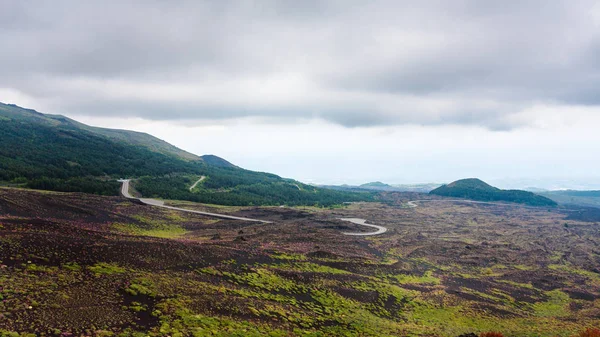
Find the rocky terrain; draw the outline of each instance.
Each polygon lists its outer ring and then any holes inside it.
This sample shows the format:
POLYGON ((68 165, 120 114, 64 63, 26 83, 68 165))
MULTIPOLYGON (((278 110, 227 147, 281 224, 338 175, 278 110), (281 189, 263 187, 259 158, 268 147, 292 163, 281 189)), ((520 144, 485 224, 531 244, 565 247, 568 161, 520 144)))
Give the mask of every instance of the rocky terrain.
POLYGON ((124 198, 6 188, 0 189, 0 331, 0 335, 97 336, 455 336, 497 331, 507 336, 571 336, 599 324, 600 316, 600 219, 570 209, 467 203, 414 193, 389 193, 382 195, 382 203, 353 203, 342 208, 290 207, 224 207, 181 202, 166 202, 175 206, 269 220, 273 223, 257 223, 213 218, 144 205, 124 198), (337 219, 359 217, 389 229, 385 234, 369 237, 346 236, 341 233, 373 230, 337 219), (429 199, 409 208, 408 200, 429 199))

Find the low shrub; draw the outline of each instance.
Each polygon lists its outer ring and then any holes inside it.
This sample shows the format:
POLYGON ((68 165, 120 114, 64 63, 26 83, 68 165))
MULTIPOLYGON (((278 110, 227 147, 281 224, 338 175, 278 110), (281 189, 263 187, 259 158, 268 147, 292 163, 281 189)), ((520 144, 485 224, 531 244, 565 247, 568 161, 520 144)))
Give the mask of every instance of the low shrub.
POLYGON ((577 335, 573 337, 600 337, 600 329, 594 328, 588 328, 580 333, 577 335))
POLYGON ((502 333, 498 332, 484 332, 479 335, 479 337, 504 337, 504 335, 502 333))

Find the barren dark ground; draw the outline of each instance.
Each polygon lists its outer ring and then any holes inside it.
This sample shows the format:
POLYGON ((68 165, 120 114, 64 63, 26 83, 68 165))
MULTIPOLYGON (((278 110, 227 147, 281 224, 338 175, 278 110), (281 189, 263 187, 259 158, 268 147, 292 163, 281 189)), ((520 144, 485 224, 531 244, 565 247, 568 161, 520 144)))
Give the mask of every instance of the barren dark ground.
POLYGON ((600 321, 600 217, 590 209, 532 208, 513 205, 490 205, 438 200, 422 203, 416 208, 405 208, 406 201, 426 197, 419 194, 387 193, 381 203, 360 203, 338 209, 259 207, 221 207, 172 202, 180 206, 274 221, 269 225, 211 218, 135 204, 122 198, 1 188, 0 193, 0 330, 40 335, 209 336, 406 336, 456 336, 469 332, 501 331, 508 336, 569 336, 600 321), (388 233, 373 237, 349 237, 340 232, 371 230, 336 218, 358 217, 388 228, 388 233))

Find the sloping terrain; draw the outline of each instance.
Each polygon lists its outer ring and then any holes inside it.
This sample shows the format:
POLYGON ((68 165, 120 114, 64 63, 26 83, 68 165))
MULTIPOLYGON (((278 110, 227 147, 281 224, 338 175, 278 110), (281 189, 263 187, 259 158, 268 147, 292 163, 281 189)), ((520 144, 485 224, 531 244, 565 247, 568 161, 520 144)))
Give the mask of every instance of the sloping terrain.
POLYGON ((534 209, 517 205, 487 205, 435 200, 410 209, 401 207, 414 194, 388 194, 388 205, 372 203, 355 204, 341 209, 258 207, 213 207, 185 202, 185 207, 269 220, 271 225, 216 219, 133 203, 123 198, 74 193, 45 192, 0 188, 0 335, 5 331, 52 336, 167 336, 456 336, 494 330, 509 336, 570 336, 600 320, 600 257, 597 253, 600 235, 599 223, 568 220, 561 210, 534 209), (384 234, 373 238, 349 237, 340 233, 369 230, 337 218, 361 217, 390 229, 384 234))
POLYGON ((555 201, 560 204, 571 205, 575 205, 600 208, 600 191, 587 191, 567 190, 562 191, 547 191, 539 193, 539 194, 555 201))
POLYGON ((0 120, 9 120, 18 121, 22 123, 29 123, 74 130, 84 130, 97 135, 106 137, 112 140, 117 141, 136 146, 140 146, 155 152, 176 157, 187 160, 202 160, 202 158, 178 148, 160 139, 145 133, 127 130, 112 129, 89 126, 64 116, 60 115, 43 114, 31 109, 26 109, 15 105, 0 103, 0 120))
POLYGON ((198 157, 188 154, 165 142, 149 135, 135 132, 90 127, 61 116, 47 115, 10 105, 0 104, 0 183, 48 190, 93 193, 107 195, 118 195, 119 185, 116 180, 120 178, 136 178, 135 185, 144 196, 206 202, 231 205, 320 205, 329 206, 346 202, 372 200, 373 196, 368 193, 356 193, 332 191, 309 186, 290 179, 285 179, 273 174, 244 170, 214 155, 198 157), (191 192, 189 180, 196 180, 201 176, 207 176, 206 180, 191 192))
POLYGON ((478 179, 471 178, 459 180, 449 184, 441 186, 431 191, 430 194, 442 196, 462 198, 480 201, 498 201, 511 202, 535 206, 556 206, 556 202, 548 198, 530 192, 519 190, 504 190, 491 186, 484 182, 478 179))

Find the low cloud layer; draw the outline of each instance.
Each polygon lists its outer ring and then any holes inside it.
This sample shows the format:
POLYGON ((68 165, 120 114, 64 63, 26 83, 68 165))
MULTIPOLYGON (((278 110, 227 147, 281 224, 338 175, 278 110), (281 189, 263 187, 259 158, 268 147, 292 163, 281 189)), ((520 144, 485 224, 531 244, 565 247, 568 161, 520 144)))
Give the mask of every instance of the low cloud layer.
POLYGON ((0 3, 0 80, 0 101, 9 101, 14 97, 33 103, 32 107, 47 112, 113 117, 139 117, 152 120, 179 120, 194 121, 256 117, 292 123, 297 120, 318 119, 350 127, 411 124, 424 125, 463 124, 502 130, 539 124, 540 115, 529 113, 534 106, 600 106, 600 16, 600 8, 595 1, 421 1, 238 1, 106 1, 98 2, 66 1, 26 2, 9 0, 0 3))

